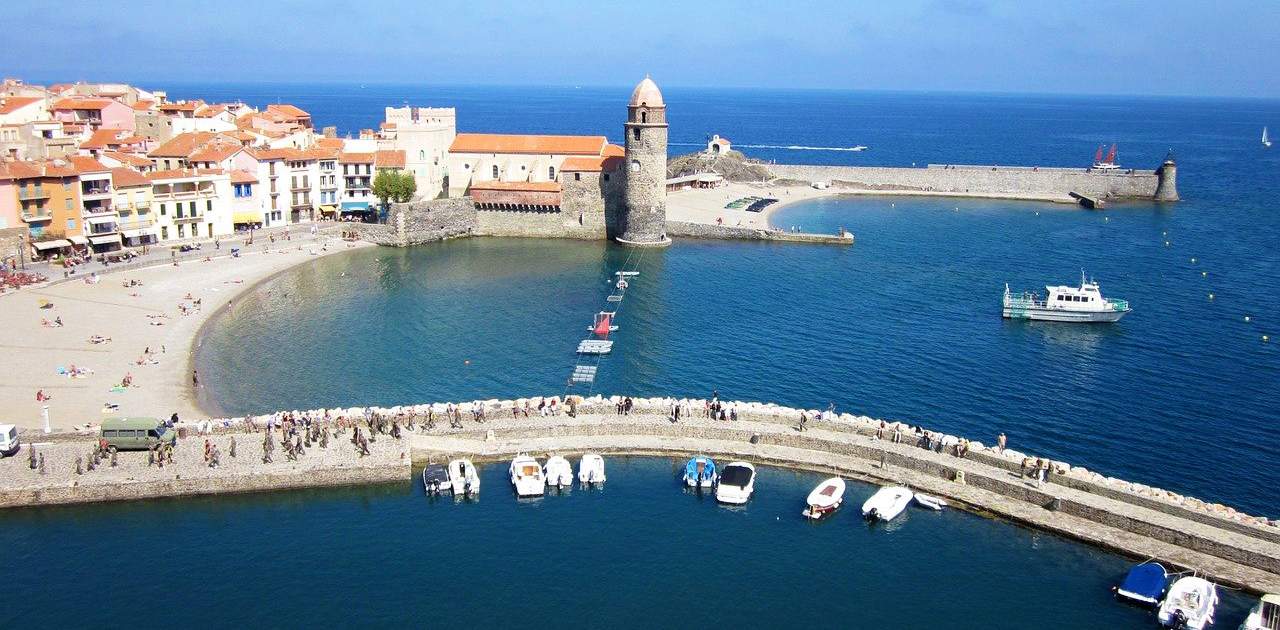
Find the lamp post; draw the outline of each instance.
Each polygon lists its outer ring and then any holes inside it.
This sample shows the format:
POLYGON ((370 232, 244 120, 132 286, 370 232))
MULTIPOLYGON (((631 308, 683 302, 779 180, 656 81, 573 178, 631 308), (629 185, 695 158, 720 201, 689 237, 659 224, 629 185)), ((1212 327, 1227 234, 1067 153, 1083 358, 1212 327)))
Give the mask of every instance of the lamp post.
POLYGON ((49 405, 42 405, 42 414, 44 425, 43 432, 47 434, 51 433, 49 409, 49 405))

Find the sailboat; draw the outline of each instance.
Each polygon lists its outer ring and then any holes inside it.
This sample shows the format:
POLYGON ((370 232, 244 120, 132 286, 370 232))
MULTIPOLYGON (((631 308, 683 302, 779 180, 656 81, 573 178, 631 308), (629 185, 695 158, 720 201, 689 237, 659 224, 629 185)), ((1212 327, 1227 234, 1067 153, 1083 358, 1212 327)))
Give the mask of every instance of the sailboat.
POLYGON ((1104 170, 1113 170, 1121 168, 1115 162, 1117 150, 1117 146, 1113 142, 1105 158, 1103 158, 1103 146, 1099 146, 1095 154, 1095 160, 1092 168, 1104 170))
POLYGON ((1268 133, 1267 127, 1264 126, 1262 133, 1262 142, 1263 146, 1268 148, 1271 147, 1272 143, 1269 138, 1268 133))

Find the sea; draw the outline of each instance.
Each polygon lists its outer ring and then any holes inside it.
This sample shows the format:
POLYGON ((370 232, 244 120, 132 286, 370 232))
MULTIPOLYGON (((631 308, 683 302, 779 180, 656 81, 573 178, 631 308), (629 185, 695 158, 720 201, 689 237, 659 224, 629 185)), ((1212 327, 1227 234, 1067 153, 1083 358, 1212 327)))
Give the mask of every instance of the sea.
MULTIPOLYGON (((640 253, 597 242, 469 239, 402 249, 369 249, 327 257, 259 284, 205 332, 196 358, 205 406, 231 416, 288 409, 593 393, 753 400, 899 420, 989 443, 1005 432, 1010 447, 1275 518, 1280 504, 1280 216, 1280 154, 1260 146, 1261 127, 1280 127, 1280 100, 722 89, 666 87, 672 154, 699 150, 716 133, 752 158, 781 163, 910 166, 931 163, 1086 167, 1098 146, 1116 144, 1122 166, 1152 170, 1169 155, 1178 160, 1180 203, 1123 202, 1099 211, 1048 203, 912 197, 845 197, 783 204, 770 219, 780 229, 856 233, 853 247, 691 240, 640 253), (1015 291, 1078 283, 1083 274, 1098 281, 1105 296, 1128 299, 1134 311, 1114 325, 1080 325, 1002 320, 998 301, 1007 283, 1015 291), (595 385, 568 387, 576 346, 608 293, 611 273, 623 267, 640 269, 619 312, 614 352, 601 360, 595 385)), ((819 623, 872 627, 1146 627, 1151 616, 1111 602, 1108 589, 1133 560, 960 511, 912 514, 889 527, 868 529, 850 514, 814 527, 797 516, 816 476, 764 468, 756 496, 745 510, 719 508, 673 487, 671 461, 620 459, 606 489, 524 503, 509 497, 500 466, 485 467, 486 493, 476 505, 429 501, 410 485, 15 511, 0 516, 25 552, 0 575, 95 591, 90 574, 159 598, 161 585, 201 593, 206 602, 184 605, 173 621, 194 625, 338 623, 360 625, 522 620, 554 613, 558 621, 608 621, 630 626, 729 620, 748 626, 819 623), (107 562, 109 575, 85 559, 105 530, 154 543, 159 556, 191 554, 190 541, 202 542, 193 566, 107 562)), ((456 106, 459 132, 603 134, 619 143, 630 88, 238 84, 176 85, 169 97, 294 103, 345 135, 376 127, 386 105, 456 106)), ((47 589, 9 618, 16 622, 76 609, 68 594, 47 589)), ((1230 594, 1219 627, 1237 624, 1246 603, 1230 594)), ((872 488, 854 485, 858 503, 872 488)))

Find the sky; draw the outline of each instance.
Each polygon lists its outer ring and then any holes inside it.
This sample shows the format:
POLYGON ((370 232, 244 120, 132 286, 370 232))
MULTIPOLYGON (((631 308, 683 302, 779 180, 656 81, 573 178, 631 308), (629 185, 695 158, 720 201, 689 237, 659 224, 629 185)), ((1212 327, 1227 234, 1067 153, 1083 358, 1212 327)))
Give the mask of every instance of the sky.
POLYGON ((1280 1, 1103 0, 917 0, 822 2, 791 0, 574 1, 570 0, 391 1, 363 0, 78 1, 8 0, 0 16, 6 41, 0 48, 0 74, 38 82, 68 81, 313 82, 420 83, 443 85, 624 85, 649 72, 661 85, 680 86, 1217 96, 1280 98, 1280 1))

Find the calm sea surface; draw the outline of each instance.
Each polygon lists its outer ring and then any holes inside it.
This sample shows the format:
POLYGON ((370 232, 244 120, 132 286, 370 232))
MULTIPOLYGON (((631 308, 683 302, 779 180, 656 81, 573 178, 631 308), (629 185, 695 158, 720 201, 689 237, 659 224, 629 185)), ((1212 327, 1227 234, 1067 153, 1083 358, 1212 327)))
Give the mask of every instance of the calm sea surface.
MULTIPOLYGON (((1003 430, 1011 446, 1275 517, 1280 499, 1280 216, 1280 153, 1259 146, 1261 125, 1280 127, 1280 102, 1264 101, 702 90, 669 88, 672 152, 691 151, 717 132, 754 157, 794 163, 897 165, 934 162, 1072 166, 1088 163, 1098 143, 1118 142, 1123 165, 1153 169, 1171 148, 1178 158, 1181 204, 1114 204, 1102 213, 1049 204, 916 198, 835 199, 789 205, 773 216, 774 225, 824 232, 843 226, 858 234, 853 248, 690 241, 645 254, 622 311, 615 353, 602 361, 595 392, 706 397, 715 387, 727 398, 821 407, 907 421, 989 442, 1003 430), (1129 299, 1136 310, 1116 325, 1087 326, 1001 321, 998 301, 1005 282, 1017 290, 1078 281, 1082 267, 1101 282, 1104 295, 1129 299), (822 149, 869 145, 863 154, 822 149)), ((815 477, 769 470, 746 511, 724 510, 675 490, 666 460, 631 460, 610 471, 610 489, 517 505, 493 466, 486 470, 489 491, 479 505, 427 505, 406 488, 365 489, 9 513, 0 517, 29 555, 6 568, 16 581, 74 575, 26 602, 41 612, 76 609, 65 599, 108 578, 143 590, 175 584, 206 592, 208 603, 183 604, 183 623, 258 621, 283 613, 280 624, 301 625, 364 609, 367 623, 516 619, 527 612, 549 612, 573 622, 609 618, 631 625, 729 619, 753 626, 831 622, 818 607, 827 605, 847 624, 899 627, 1139 626, 1149 623, 1142 613, 1110 603, 1106 591, 1126 560, 972 515, 914 513, 890 530, 867 530, 848 515, 818 528, 801 523, 796 511, 815 477), (159 566, 157 576, 121 565, 92 570, 80 556, 116 526, 176 556, 192 540, 209 541, 187 568, 159 566), (268 586, 309 575, 320 595, 277 614, 268 586)), ((228 412, 561 394, 579 341, 628 251, 601 243, 475 239, 400 250, 375 249, 328 257, 257 287, 209 332, 197 357, 207 397, 228 412)), ((603 133, 618 141, 629 89, 170 85, 170 96, 295 103, 344 133, 376 125, 386 104, 456 105, 460 131, 603 133)))

